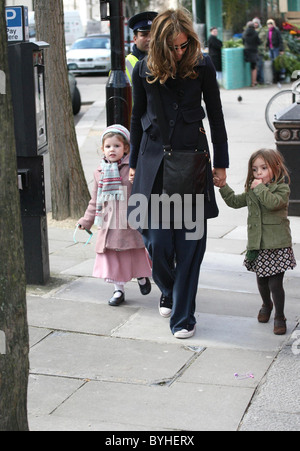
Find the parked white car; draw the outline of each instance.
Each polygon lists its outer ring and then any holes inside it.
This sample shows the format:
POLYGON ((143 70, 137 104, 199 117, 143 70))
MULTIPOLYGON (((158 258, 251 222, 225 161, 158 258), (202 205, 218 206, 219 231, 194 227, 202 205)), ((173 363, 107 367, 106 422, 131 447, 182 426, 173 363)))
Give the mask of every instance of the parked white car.
POLYGON ((104 73, 108 73, 111 69, 111 58, 110 35, 92 35, 78 39, 75 42, 67 53, 67 62, 69 71, 74 74, 91 73, 95 72, 104 73))

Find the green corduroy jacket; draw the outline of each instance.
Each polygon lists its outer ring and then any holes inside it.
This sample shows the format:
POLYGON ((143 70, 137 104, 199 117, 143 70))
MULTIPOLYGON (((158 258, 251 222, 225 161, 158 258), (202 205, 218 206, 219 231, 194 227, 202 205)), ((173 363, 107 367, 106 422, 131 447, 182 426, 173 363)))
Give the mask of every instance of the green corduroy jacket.
POLYGON ((220 193, 227 205, 232 208, 237 209, 248 206, 248 251, 257 250, 276 249, 292 247, 292 240, 290 226, 290 222, 288 218, 288 208, 290 193, 290 188, 288 184, 283 181, 278 183, 272 183, 268 186, 261 184, 254 189, 237 196, 232 189, 227 185, 220 189, 220 193))

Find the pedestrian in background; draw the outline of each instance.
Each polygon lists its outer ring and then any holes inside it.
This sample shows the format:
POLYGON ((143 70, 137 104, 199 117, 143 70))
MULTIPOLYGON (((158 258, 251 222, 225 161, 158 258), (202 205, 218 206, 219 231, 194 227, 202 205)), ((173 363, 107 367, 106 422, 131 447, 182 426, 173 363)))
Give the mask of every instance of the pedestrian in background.
POLYGON ((284 46, 283 41, 280 30, 276 27, 276 23, 272 18, 267 21, 268 30, 267 43, 267 48, 269 49, 270 57, 273 63, 273 78, 274 76, 273 82, 280 84, 282 71, 277 71, 274 66, 274 61, 279 55, 284 53, 284 46))
POLYGON ((151 31, 151 39, 148 58, 138 62, 133 72, 133 88, 134 104, 131 125, 130 179, 133 183, 133 194, 143 195, 149 202, 140 214, 146 223, 141 232, 152 260, 153 268, 153 278, 162 293, 159 303, 159 311, 162 316, 170 318, 170 328, 175 337, 181 339, 193 337, 196 327, 195 309, 200 268, 206 249, 207 227, 207 219, 218 216, 218 212, 213 183, 213 174, 222 181, 226 180, 226 169, 229 163, 227 136, 215 69, 210 57, 202 54, 199 38, 193 27, 193 22, 189 12, 183 9, 164 11, 154 20, 151 31), (209 147, 203 124, 205 113, 201 103, 203 98, 206 105, 214 149, 214 170, 208 167, 205 194, 204 216, 201 220, 205 230, 203 238, 190 240, 186 239, 187 231, 184 222, 175 228, 173 221, 175 213, 170 214, 170 228, 164 228, 162 220, 152 228, 151 219, 151 195, 161 195, 163 191, 164 177, 164 150, 161 130, 163 124, 158 120, 160 107, 168 126, 167 132, 173 152, 184 150, 188 151, 197 149, 208 152, 209 147), (157 92, 161 101, 157 102, 157 92))
POLYGON ((264 65, 266 50, 267 37, 267 33, 265 29, 261 24, 261 20, 257 17, 253 19, 254 27, 258 34, 261 43, 258 48, 258 53, 257 74, 257 81, 260 85, 265 83, 264 72, 264 65))
POLYGON ((210 30, 211 35, 210 36, 208 40, 208 44, 209 54, 212 60, 216 70, 217 74, 217 78, 220 83, 222 80, 222 52, 223 42, 219 39, 218 38, 218 28, 213 26, 210 30))
POLYGON ((237 196, 227 184, 219 190, 228 206, 237 209, 248 206, 248 240, 247 253, 244 264, 248 270, 256 273, 258 288, 264 304, 258 314, 258 321, 265 324, 269 321, 273 308, 273 302, 275 306, 274 334, 283 336, 286 332, 286 320, 284 312, 285 302, 285 292, 283 286, 285 271, 296 268, 296 262, 293 251, 290 224, 288 217, 288 208, 290 193, 290 179, 281 154, 277 151, 266 149, 261 149, 253 154, 249 161, 247 178, 244 193, 237 196))
POLYGON ((149 278, 151 274, 151 267, 145 247, 140 235, 137 231, 130 228, 127 223, 127 205, 132 186, 128 180, 129 168, 130 133, 126 128, 118 123, 107 128, 103 133, 101 139, 101 147, 103 154, 101 164, 94 173, 94 185, 92 197, 84 216, 78 221, 79 229, 90 230, 93 224, 98 226, 96 249, 96 258, 93 271, 93 277, 101 278, 114 285, 114 294, 108 303, 112 306, 118 306, 125 301, 125 284, 133 278, 137 278, 141 294, 145 295, 151 292, 151 284, 149 278))
POLYGON ((253 22, 248 22, 246 30, 243 34, 244 52, 245 61, 251 63, 251 75, 252 87, 255 87, 257 84, 257 75, 258 53, 258 48, 261 43, 258 34, 255 29, 253 22))

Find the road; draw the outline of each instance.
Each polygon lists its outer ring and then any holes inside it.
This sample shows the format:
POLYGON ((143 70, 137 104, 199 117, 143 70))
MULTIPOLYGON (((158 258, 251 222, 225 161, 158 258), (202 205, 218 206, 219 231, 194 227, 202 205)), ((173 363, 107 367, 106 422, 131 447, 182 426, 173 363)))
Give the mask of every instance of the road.
POLYGON ((80 113, 74 117, 75 125, 79 124, 78 123, 89 108, 91 104, 95 101, 96 97, 95 94, 99 88, 104 89, 106 85, 108 77, 105 75, 93 74, 82 76, 80 75, 76 77, 77 85, 81 94, 82 105, 80 113))

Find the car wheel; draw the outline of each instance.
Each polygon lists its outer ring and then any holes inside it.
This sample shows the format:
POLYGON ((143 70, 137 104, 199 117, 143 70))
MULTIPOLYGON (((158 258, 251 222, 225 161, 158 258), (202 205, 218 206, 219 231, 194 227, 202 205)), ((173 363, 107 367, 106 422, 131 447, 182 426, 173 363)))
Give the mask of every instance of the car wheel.
POLYGON ((81 97, 79 89, 78 90, 77 85, 74 90, 74 93, 72 101, 73 113, 75 115, 76 115, 80 112, 81 106, 81 97))

